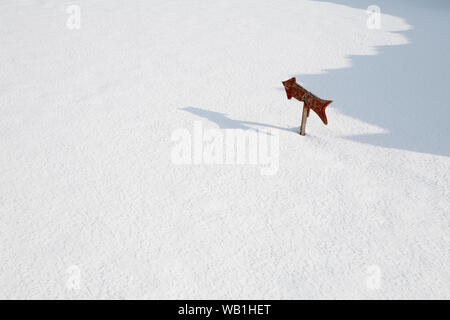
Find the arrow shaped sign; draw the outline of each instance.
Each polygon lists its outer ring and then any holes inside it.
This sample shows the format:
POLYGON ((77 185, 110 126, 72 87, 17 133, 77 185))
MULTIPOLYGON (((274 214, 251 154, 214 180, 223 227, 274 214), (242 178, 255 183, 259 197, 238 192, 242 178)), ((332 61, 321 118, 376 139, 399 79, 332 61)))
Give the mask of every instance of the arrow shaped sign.
POLYGON ((302 118, 302 122, 300 130, 300 135, 305 135, 306 124, 306 120, 309 115, 310 108, 318 115, 325 125, 328 123, 327 118, 325 111, 326 107, 334 101, 328 100, 324 100, 319 98, 296 83, 296 78, 294 77, 290 79, 282 82, 285 88, 288 99, 294 98, 302 102, 304 102, 302 118))

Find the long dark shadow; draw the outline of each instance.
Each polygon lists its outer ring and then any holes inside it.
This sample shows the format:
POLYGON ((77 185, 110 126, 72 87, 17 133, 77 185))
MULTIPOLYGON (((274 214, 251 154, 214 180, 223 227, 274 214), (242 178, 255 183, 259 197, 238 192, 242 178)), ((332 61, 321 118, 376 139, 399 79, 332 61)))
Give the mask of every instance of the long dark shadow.
POLYGON ((289 128, 285 128, 269 124, 262 123, 258 122, 246 121, 232 119, 226 114, 218 112, 203 109, 189 106, 190 107, 184 107, 179 109, 190 113, 215 123, 222 129, 232 129, 253 130, 257 130, 254 128, 247 125, 258 126, 277 129, 292 132, 298 131, 298 127, 289 128))
MULTIPOLYGON (((324 74, 312 75, 295 74, 299 83, 306 82, 310 88, 318 88, 334 101, 332 106, 339 109, 342 113, 363 121, 386 129, 388 133, 369 135, 348 136, 346 138, 363 143, 386 147, 446 156, 450 156, 450 44, 449 37, 450 1, 443 0, 429 1, 412 0, 406 1, 378 0, 374 3, 380 7, 381 12, 404 18, 413 28, 403 33, 411 43, 405 45, 377 47, 378 54, 371 56, 351 56, 351 68, 331 70, 324 74)), ((370 5, 374 4, 373 0, 317 0, 365 9, 370 5)))

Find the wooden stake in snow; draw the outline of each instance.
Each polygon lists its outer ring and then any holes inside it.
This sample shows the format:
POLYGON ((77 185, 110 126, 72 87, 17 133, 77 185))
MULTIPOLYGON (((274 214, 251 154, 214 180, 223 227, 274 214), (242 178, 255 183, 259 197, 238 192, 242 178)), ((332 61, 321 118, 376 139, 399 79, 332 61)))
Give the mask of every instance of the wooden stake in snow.
POLYGON ((306 123, 309 111, 308 113, 308 109, 309 110, 306 105, 305 103, 304 103, 302 115, 302 118, 300 130, 300 135, 305 135, 306 125, 306 123))
POLYGON ((304 103, 303 107, 302 120, 300 130, 300 135, 305 136, 306 122, 311 108, 318 116, 319 116, 325 125, 327 125, 327 118, 325 112, 325 108, 333 101, 329 100, 324 100, 319 98, 296 83, 296 79, 295 77, 282 82, 285 88, 288 99, 294 98, 304 103))

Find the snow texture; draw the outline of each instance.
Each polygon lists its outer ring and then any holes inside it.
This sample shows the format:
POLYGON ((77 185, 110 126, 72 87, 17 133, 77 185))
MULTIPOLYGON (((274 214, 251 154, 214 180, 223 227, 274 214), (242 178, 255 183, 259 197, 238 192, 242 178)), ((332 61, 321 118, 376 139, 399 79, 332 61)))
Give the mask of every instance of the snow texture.
POLYGON ((260 299, 360 298, 365 299, 450 298, 450 68, 449 57, 450 3, 446 1, 409 1, 209 0, 99 0, 95 1, 5 0, 0 2, 0 298, 43 299, 118 298, 155 299, 165 298, 260 299), (172 133, 180 127, 190 131, 197 120, 206 128, 245 128, 262 129, 279 128, 279 168, 275 175, 263 176, 255 165, 176 165, 171 161, 172 133), (308 120, 307 137, 298 135, 302 103, 287 99, 281 82, 292 77, 321 98, 335 100, 327 109, 329 125, 325 127, 314 113, 308 120), (367 28, 368 6, 374 4, 381 8, 381 29, 367 28), (80 29, 67 27, 72 5, 80 6, 80 29))

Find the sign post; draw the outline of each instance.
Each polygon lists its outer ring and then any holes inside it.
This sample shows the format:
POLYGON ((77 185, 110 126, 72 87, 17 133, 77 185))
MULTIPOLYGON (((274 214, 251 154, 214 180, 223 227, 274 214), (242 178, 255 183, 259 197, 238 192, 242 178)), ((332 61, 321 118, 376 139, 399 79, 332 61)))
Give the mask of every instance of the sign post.
POLYGON ((309 109, 304 103, 302 115, 302 120, 300 130, 300 135, 305 136, 306 124, 307 119, 309 115, 309 109))
POLYGON ((290 79, 282 82, 285 88, 288 99, 294 98, 304 103, 303 107, 302 120, 300 130, 300 135, 305 136, 306 124, 307 119, 309 116, 310 108, 318 115, 326 126, 328 122, 325 112, 326 107, 333 101, 331 100, 324 100, 319 98, 296 83, 296 78, 294 77, 290 79))

